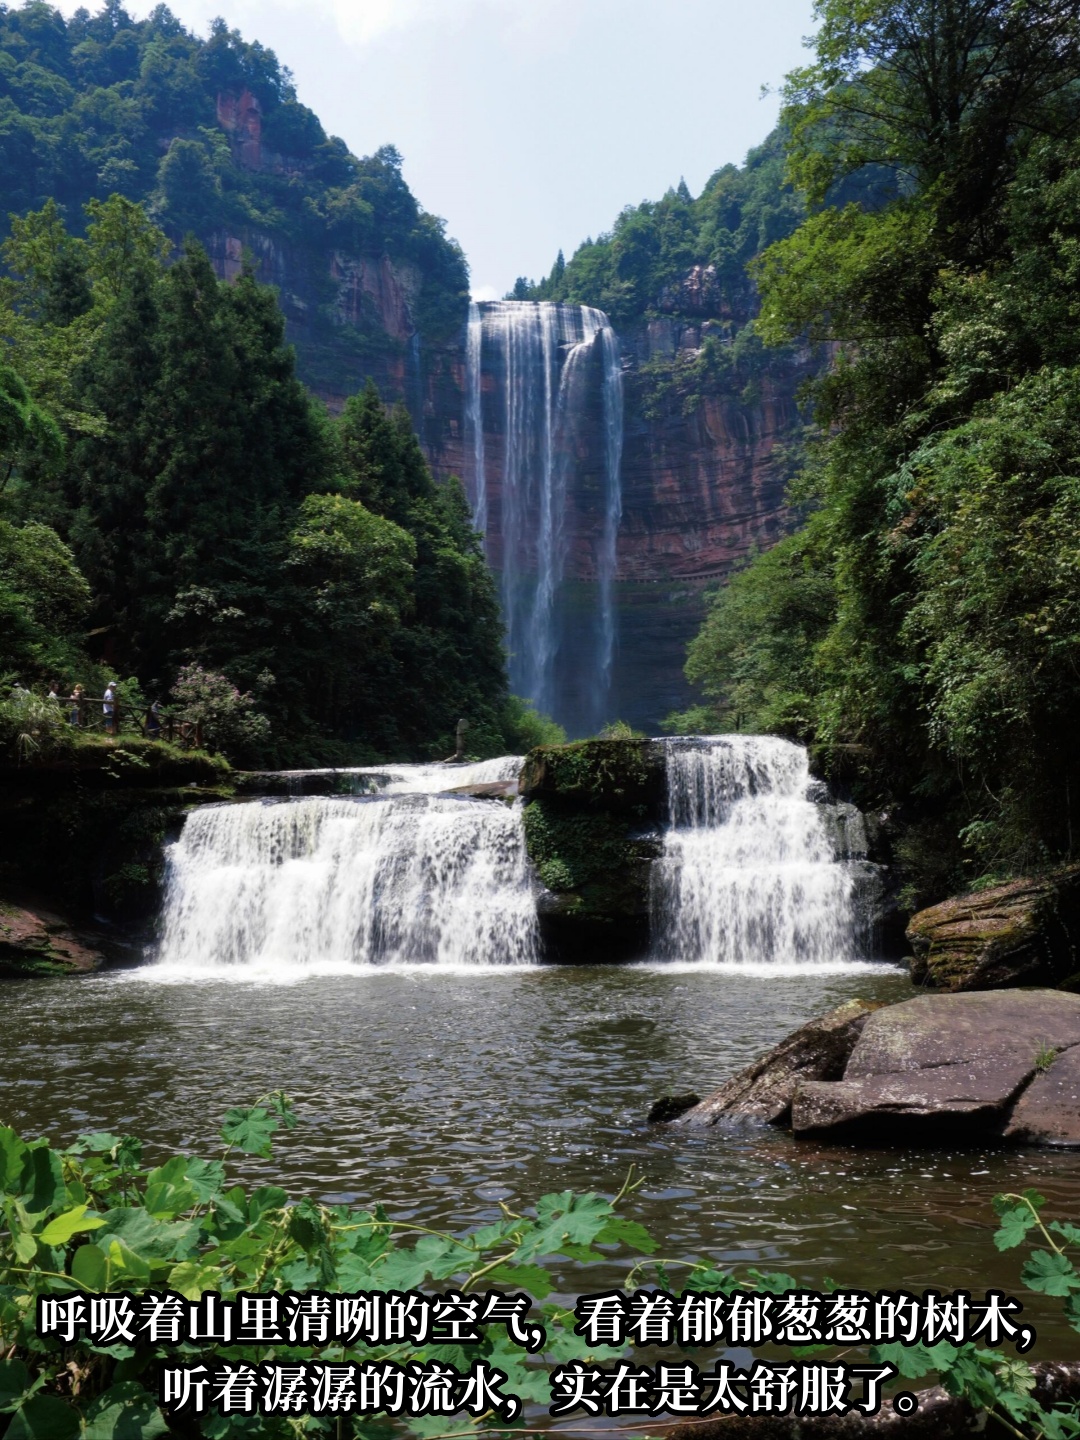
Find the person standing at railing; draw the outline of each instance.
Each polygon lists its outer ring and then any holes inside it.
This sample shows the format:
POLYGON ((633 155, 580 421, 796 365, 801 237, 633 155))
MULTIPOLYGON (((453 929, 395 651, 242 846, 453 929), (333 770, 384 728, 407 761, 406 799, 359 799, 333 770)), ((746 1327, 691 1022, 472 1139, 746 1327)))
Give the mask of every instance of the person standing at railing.
POLYGON ((146 733, 148 738, 156 740, 160 738, 161 730, 161 702, 156 698, 147 710, 146 733))
POLYGON ((84 688, 81 684, 75 684, 69 700, 69 722, 74 726, 79 727, 82 722, 82 712, 84 688))
POLYGON ((117 715, 116 692, 117 681, 110 681, 104 693, 103 700, 103 709, 104 723, 106 732, 113 735, 117 734, 117 715))

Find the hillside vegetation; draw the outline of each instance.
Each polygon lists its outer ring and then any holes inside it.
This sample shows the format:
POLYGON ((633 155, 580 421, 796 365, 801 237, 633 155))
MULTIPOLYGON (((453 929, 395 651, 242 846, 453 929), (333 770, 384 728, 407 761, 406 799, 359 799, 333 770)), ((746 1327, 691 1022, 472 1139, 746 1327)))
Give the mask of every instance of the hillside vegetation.
POLYGON ((999 0, 891 0, 871 6, 821 0, 814 62, 789 78, 783 117, 789 178, 806 203, 805 219, 751 265, 762 298, 755 333, 764 344, 829 344, 835 360, 813 388, 817 432, 792 497, 811 513, 802 529, 750 564, 719 596, 690 654, 688 673, 703 686, 708 706, 680 723, 777 731, 814 743, 865 802, 887 806, 897 831, 912 904, 956 885, 1073 858, 1080 831, 1080 770, 1075 742, 1080 692, 1080 16, 1065 0, 1034 0, 1022 7, 999 0), (883 172, 894 178, 875 205, 845 202, 842 187, 883 172))
POLYGON ((355 273, 363 256, 374 266, 385 258, 407 285, 409 320, 424 342, 443 341, 462 322, 469 279, 462 252, 445 236, 443 222, 421 210, 401 176, 401 158, 390 145, 363 160, 350 154, 343 140, 327 135, 315 114, 297 100, 291 77, 271 51, 215 20, 205 41, 189 33, 163 4, 137 22, 114 0, 93 15, 81 8, 70 20, 41 0, 31 0, 19 7, 0 6, 0 238, 8 230, 9 213, 23 214, 53 200, 69 230, 82 232, 86 202, 116 194, 143 206, 176 246, 191 232, 207 246, 220 270, 238 270, 244 245, 252 251, 259 279, 281 285, 303 380, 342 395, 402 360, 408 336, 389 333, 372 291, 355 273))

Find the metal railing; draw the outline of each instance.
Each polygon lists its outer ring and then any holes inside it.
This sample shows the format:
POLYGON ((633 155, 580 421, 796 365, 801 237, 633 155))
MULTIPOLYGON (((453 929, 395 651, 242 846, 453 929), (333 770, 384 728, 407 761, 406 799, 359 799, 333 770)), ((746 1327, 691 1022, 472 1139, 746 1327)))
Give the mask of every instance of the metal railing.
POLYGON ((71 725, 83 732, 97 732, 115 736, 125 733, 137 733, 151 739, 161 739, 185 749, 203 749, 204 745, 202 721, 183 720, 174 714, 151 706, 135 706, 118 698, 109 701, 103 697, 81 696, 57 697, 54 702, 71 725))

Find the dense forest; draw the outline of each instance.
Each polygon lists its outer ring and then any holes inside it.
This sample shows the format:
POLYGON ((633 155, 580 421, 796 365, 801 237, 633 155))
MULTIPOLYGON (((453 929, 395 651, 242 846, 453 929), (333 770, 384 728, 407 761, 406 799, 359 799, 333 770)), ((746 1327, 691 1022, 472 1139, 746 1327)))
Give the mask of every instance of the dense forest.
POLYGON ((484 754, 519 742, 523 711, 508 700, 496 594, 459 484, 434 482, 404 410, 388 413, 373 386, 351 399, 335 421, 299 382, 273 291, 246 273, 232 286, 218 280, 197 242, 168 264, 171 245, 136 204, 116 196, 89 204, 85 237, 68 233, 54 204, 16 220, 2 252, 7 274, 0 289, 0 328, 7 355, 0 377, 0 505, 0 673, 38 689, 81 681, 99 696, 112 669, 129 699, 162 697, 179 676, 186 701, 205 705, 217 693, 219 730, 240 758, 287 759, 445 755, 461 715, 472 722, 471 747, 484 754))
POLYGON ((514 295, 595 303, 626 325, 678 310, 687 276, 707 270, 719 315, 696 354, 654 365, 653 389, 693 406, 702 387, 745 386, 786 347, 817 345, 821 371, 805 396, 811 425, 793 453, 792 513, 803 521, 795 533, 751 562, 715 595, 686 667, 706 700, 670 722, 673 729, 772 731, 807 742, 862 803, 889 811, 912 905, 956 886, 1074 858, 1080 773, 1072 733, 1080 714, 1080 610, 1077 605, 1080 481, 1080 22, 1073 4, 1044 0, 1020 7, 997 0, 897 0, 864 8, 845 0, 818 0, 814 63, 788 77, 779 127, 743 167, 718 170, 695 200, 683 183, 659 201, 624 210, 610 233, 587 243, 538 283, 518 280, 514 295))
MULTIPOLYGON (((389 411, 364 375, 404 347, 366 302, 343 315, 331 261, 367 253, 416 275, 409 312, 423 340, 437 340, 460 322, 469 278, 461 252, 410 195, 392 147, 359 161, 298 100, 274 54, 215 21, 207 41, 190 35, 163 5, 136 22, 115 1, 68 19, 38 0, 0 8, 0 179, 3 276, 0 293, 0 680, 41 693, 81 683, 99 697, 110 678, 134 707, 159 699, 178 713, 210 720, 211 740, 243 762, 280 763, 426 757, 453 751, 456 721, 468 717, 473 754, 520 747, 537 733, 535 717, 507 694, 497 597, 459 485, 434 481, 404 410, 389 411), (264 284, 267 257, 282 255, 308 301, 298 347, 286 344, 286 296, 264 284), (220 241, 225 234, 250 241, 231 284, 221 282, 220 241), (334 420, 300 381, 354 391, 334 420)), ((8 717, 11 733, 26 733, 26 720, 8 717)))
POLYGON ((313 387, 343 395, 405 354, 405 336, 389 334, 369 295, 343 309, 341 302, 342 271, 362 257, 384 258, 410 278, 410 320, 423 342, 438 342, 453 333, 465 313, 469 274, 460 248, 446 237, 442 220, 423 212, 402 178, 400 155, 389 145, 368 158, 353 157, 342 140, 326 135, 316 115, 297 100, 289 73, 269 50, 215 20, 206 41, 189 33, 163 4, 142 21, 133 20, 117 0, 109 0, 96 15, 80 8, 69 20, 41 0, 29 0, 20 7, 0 6, 0 237, 8 231, 10 213, 23 214, 52 200, 72 233, 83 232, 86 202, 116 194, 145 206, 152 219, 176 245, 192 232, 221 264, 239 244, 251 248, 259 279, 282 285, 301 378, 313 387))
POLYGON ((821 0, 815 62, 789 78, 782 121, 789 180, 805 202, 805 217, 750 264, 762 301, 754 333, 766 345, 812 340, 831 346, 833 362, 812 388, 815 428, 792 497, 807 518, 799 531, 753 561, 717 596, 688 663, 709 704, 681 722, 785 733, 814 744, 834 774, 850 777, 860 800, 890 809, 913 904, 953 886, 1073 858, 1080 833, 1080 770, 1075 742, 1080 693, 1080 20, 1070 2, 1042 0, 1021 7, 993 0, 902 0, 871 7, 821 0), (876 203, 855 203, 842 190, 870 175, 876 203))

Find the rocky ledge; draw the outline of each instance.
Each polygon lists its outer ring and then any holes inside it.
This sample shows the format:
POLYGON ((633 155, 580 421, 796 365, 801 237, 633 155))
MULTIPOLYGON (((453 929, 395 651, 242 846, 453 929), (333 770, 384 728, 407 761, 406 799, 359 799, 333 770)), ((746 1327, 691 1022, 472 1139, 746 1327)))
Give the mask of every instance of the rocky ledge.
POLYGON ((914 952, 911 970, 914 982, 947 991, 981 990, 1031 984, 1058 985, 1080 978, 1080 866, 1073 866, 1042 877, 1020 879, 951 898, 916 914, 909 923, 906 934, 914 952))
POLYGON ((855 1000, 802 1027, 715 1092, 668 1123, 690 1127, 760 1123, 788 1124, 795 1135, 813 1135, 871 1144, 1005 1141, 1023 1144, 1080 1147, 1080 997, 1048 989, 925 996, 879 1008, 855 1000))
POLYGON ((58 917, 45 911, 33 911, 0 901, 0 977, 4 978, 85 973, 98 969, 103 962, 102 954, 74 932, 58 917))

